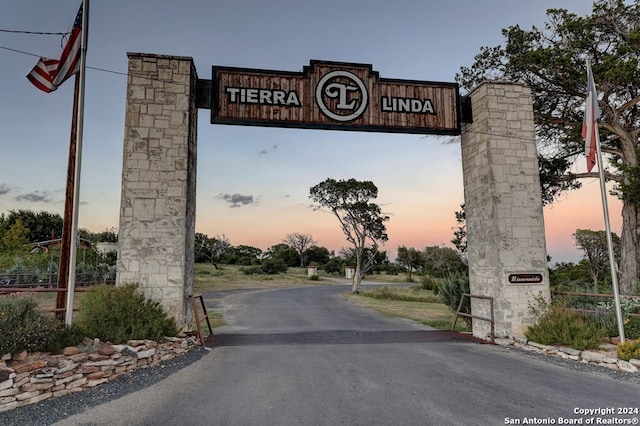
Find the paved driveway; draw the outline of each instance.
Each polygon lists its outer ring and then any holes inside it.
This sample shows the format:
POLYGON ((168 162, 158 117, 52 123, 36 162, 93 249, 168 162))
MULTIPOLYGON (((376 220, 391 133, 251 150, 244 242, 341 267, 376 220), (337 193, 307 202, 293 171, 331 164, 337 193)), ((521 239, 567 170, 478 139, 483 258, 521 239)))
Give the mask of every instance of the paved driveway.
POLYGON ((640 385, 613 379, 602 370, 579 371, 521 354, 513 349, 478 343, 426 328, 407 321, 382 316, 348 302, 341 296, 348 288, 338 286, 235 293, 217 301, 223 309, 228 323, 213 340, 216 345, 207 356, 157 384, 64 420, 59 425, 435 425, 566 424, 567 419, 598 424, 616 417, 631 421, 635 416, 584 414, 586 410, 640 408, 640 385))

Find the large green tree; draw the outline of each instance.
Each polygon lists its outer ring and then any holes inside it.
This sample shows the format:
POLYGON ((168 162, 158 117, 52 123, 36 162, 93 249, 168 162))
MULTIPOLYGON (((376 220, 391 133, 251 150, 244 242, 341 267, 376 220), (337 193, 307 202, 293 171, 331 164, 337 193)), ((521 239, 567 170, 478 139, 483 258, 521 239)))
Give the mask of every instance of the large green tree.
POLYGON ((28 231, 27 238, 29 242, 39 242, 49 240, 53 238, 60 238, 62 232, 63 218, 58 214, 54 214, 44 211, 36 212, 29 210, 12 210, 5 216, 4 214, 0 215, 0 233, 6 232, 16 221, 20 220, 22 224, 28 231))
POLYGON ((397 248, 397 253, 396 262, 407 270, 408 275, 407 279, 409 282, 413 282, 412 273, 415 269, 417 271, 423 268, 424 264, 424 259, 423 252, 418 249, 411 247, 407 247, 403 245, 397 248))
MULTIPOLYGON (((594 291, 598 293, 598 283, 601 278, 606 278, 606 274, 610 272, 609 254, 606 234, 605 231, 596 231, 585 229, 577 229, 572 235, 575 242, 575 246, 583 251, 583 257, 587 260, 589 268, 589 272, 594 284, 594 291)), ((620 238, 614 233, 612 233, 612 239, 614 251, 614 256, 618 257, 620 249, 620 238)))
POLYGON ((325 247, 313 245, 306 252, 306 257, 309 265, 323 266, 333 258, 335 257, 334 252, 329 250, 325 247))
POLYGON ((461 210, 455 212, 457 227, 454 227, 454 238, 450 241, 456 248, 462 259, 466 264, 467 260, 467 244, 466 221, 466 217, 465 204, 460 204, 461 210))
POLYGON ((5 250, 11 253, 17 252, 21 250, 28 251, 25 247, 29 242, 28 237, 29 231, 23 224, 21 219, 17 219, 7 230, 0 241, 0 247, 5 250))
POLYGON ((310 188, 310 197, 319 209, 328 209, 339 221, 348 242, 352 245, 356 259, 355 273, 353 279, 352 292, 357 293, 363 276, 373 265, 380 243, 384 244, 388 239, 385 223, 390 218, 382 213, 380 206, 371 200, 377 199, 378 189, 372 181, 359 181, 355 179, 339 180, 329 178, 310 188))
POLYGON ((437 277, 445 277, 449 275, 462 272, 466 272, 467 266, 457 251, 449 247, 439 246, 426 246, 422 254, 424 264, 423 269, 425 273, 437 277))
POLYGON ((298 266, 299 260, 298 251, 294 248, 284 243, 280 243, 275 245, 274 245, 267 249, 265 256, 270 259, 279 260, 288 267, 293 267, 298 266))
POLYGON ((196 262, 205 263, 211 263, 215 269, 218 269, 218 265, 230 249, 231 245, 229 239, 224 235, 216 235, 216 237, 211 238, 204 234, 200 233, 196 233, 194 243, 194 253, 196 262))
POLYGON ((580 16, 565 9, 549 9, 547 13, 548 21, 542 29, 534 27, 529 30, 514 26, 504 29, 505 45, 481 48, 471 67, 463 68, 457 77, 464 89, 471 90, 484 80, 503 80, 522 83, 532 88, 543 198, 546 203, 552 202, 562 191, 580 187, 579 179, 597 177, 597 173, 575 173, 574 163, 578 160, 584 162, 581 129, 585 107, 586 87, 586 59, 590 58, 598 93, 598 103, 602 113, 599 125, 606 170, 606 178, 616 183, 616 192, 622 200, 623 228, 621 234, 620 285, 622 293, 632 293, 640 275, 640 241, 638 237, 640 194, 639 139, 640 133, 640 1, 600 0, 593 3, 592 14, 580 16))

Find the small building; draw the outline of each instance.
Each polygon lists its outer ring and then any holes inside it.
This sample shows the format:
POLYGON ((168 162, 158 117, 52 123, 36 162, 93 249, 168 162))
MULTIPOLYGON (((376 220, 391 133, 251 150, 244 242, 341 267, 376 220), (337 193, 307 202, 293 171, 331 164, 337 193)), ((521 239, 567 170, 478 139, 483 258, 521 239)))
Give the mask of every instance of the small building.
MULTIPOLYGON (((61 238, 54 239, 40 242, 31 243, 32 248, 29 253, 40 253, 44 252, 45 253, 49 252, 50 248, 57 246, 61 244, 62 240, 61 238)), ((78 248, 85 249, 90 249, 92 245, 91 241, 79 237, 79 244, 78 248)))

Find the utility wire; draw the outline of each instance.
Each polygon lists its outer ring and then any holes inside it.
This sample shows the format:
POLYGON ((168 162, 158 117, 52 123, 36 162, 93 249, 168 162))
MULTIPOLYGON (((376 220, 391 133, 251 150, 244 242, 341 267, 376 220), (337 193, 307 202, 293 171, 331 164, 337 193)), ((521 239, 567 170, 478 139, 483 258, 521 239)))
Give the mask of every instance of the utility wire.
POLYGON ((70 34, 69 32, 34 32, 30 31, 12 30, 0 29, 0 32, 11 33, 25 34, 38 35, 53 35, 66 36, 70 34))
MULTIPOLYGON (((499 137, 505 137, 513 139, 530 141, 529 138, 520 137, 509 135, 498 135, 487 132, 463 130, 462 134, 463 133, 470 133, 474 134, 494 136, 499 137)), ((129 76, 130 74, 126 72, 122 72, 101 68, 88 66, 85 68, 108 73, 125 76, 129 76)), ((3 46, 0 45, 0 49, 2 49, 10 51, 40 58, 42 56, 35 54, 3 46)), ((438 137, 447 137, 455 139, 461 135, 432 135, 438 137)), ((171 84, 179 86, 188 86, 188 84, 173 82, 171 84)), ((155 80, 149 77, 135 76, 138 78, 142 78, 150 80, 155 80)), ((450 139, 447 143, 453 143, 450 139)))
POLYGON ((40 58, 41 56, 42 55, 37 55, 32 53, 19 50, 3 46, 0 46, 0 49, 2 49, 10 51, 36 57, 40 58))

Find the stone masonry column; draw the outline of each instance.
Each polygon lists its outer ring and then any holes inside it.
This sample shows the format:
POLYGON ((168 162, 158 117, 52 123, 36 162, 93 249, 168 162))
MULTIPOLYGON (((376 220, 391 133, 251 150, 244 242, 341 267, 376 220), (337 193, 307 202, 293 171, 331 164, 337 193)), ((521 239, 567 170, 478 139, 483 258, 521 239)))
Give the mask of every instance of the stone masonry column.
MULTIPOLYGON (((470 290, 473 295, 493 296, 494 300, 496 337, 521 337, 533 320, 528 310, 534 296, 540 294, 546 299, 550 298, 543 214, 540 187, 531 92, 526 86, 502 83, 483 83, 470 94, 473 112, 473 123, 464 125, 461 141, 467 232, 470 290)), ((489 301, 472 298, 472 315, 490 317, 489 301)), ((485 339, 491 334, 489 322, 473 319, 473 336, 485 339)))
POLYGON ((193 290, 195 221, 197 112, 195 98, 197 76, 192 58, 136 53, 129 53, 128 74, 119 234, 117 284, 138 283, 146 297, 160 301, 167 312, 176 319, 179 327, 191 324, 192 312, 190 298, 193 290))

